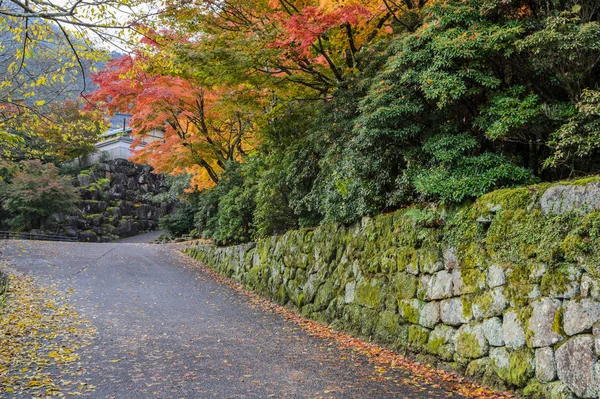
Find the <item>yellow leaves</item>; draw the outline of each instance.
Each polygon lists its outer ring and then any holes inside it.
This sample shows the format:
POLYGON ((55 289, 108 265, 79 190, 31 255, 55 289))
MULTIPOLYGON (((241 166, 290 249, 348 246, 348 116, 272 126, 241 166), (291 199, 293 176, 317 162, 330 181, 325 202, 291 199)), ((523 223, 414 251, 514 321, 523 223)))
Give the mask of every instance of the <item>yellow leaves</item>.
POLYGON ((44 105, 45 104, 45 100, 39 100, 35 102, 35 105, 39 107, 40 106, 44 105))
POLYGON ((47 77, 43 75, 41 76, 39 76, 35 83, 35 85, 45 85, 47 82, 47 77))
MULTIPOLYGON (((32 279, 9 271, 10 285, 10 297, 0 319, 0 392, 8 392, 18 396, 44 397, 51 396, 64 396, 61 390, 73 382, 64 379, 69 375, 80 377, 83 371, 78 364, 79 357, 77 350, 83 346, 88 345, 95 332, 89 325, 87 321, 79 319, 76 313, 69 307, 61 293, 52 287, 40 289, 32 279), (54 377, 59 373, 62 379, 54 377)), ((89 392, 93 387, 83 383, 84 392, 89 392)))

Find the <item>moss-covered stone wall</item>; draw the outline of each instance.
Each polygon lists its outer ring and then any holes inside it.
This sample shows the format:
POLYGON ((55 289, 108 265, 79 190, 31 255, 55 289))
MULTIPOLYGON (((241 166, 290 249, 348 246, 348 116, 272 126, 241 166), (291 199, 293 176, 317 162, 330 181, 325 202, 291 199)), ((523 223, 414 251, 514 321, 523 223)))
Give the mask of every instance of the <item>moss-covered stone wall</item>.
POLYGON ((105 242, 120 238, 128 237, 156 229, 158 225, 159 218, 168 210, 165 204, 156 204, 148 200, 147 196, 166 192, 168 188, 163 175, 153 174, 151 166, 136 164, 123 159, 118 159, 96 164, 87 170, 80 172, 74 182, 75 186, 79 188, 81 199, 77 204, 79 214, 67 217, 63 224, 64 234, 75 237, 84 242, 105 242))
POLYGON ((284 305, 296 308, 305 316, 386 344, 446 363, 492 386, 519 389, 529 398, 599 398, 600 391, 600 194, 600 179, 595 178, 575 182, 496 191, 480 198, 472 204, 453 209, 433 208, 411 208, 369 219, 352 226, 326 225, 314 230, 298 230, 245 245, 223 248, 202 244, 188 248, 187 253, 223 274, 284 305))

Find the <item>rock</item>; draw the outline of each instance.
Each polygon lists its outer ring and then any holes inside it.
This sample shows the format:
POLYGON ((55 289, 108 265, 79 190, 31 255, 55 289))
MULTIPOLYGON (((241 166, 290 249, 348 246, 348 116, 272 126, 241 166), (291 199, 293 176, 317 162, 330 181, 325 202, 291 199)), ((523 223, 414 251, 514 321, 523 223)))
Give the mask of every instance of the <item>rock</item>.
POLYGON ((504 315, 503 323, 502 328, 504 341, 507 348, 514 350, 518 349, 524 346, 526 342, 525 337, 525 333, 521 322, 519 321, 517 313, 513 310, 508 310, 504 315))
POLYGON ((505 284, 506 280, 505 274, 503 269, 500 265, 494 264, 489 267, 487 271, 487 283, 490 288, 493 288, 501 286, 505 284))
POLYGON ((540 200, 540 204, 542 211, 546 214, 552 213, 557 214, 561 214, 572 211, 575 211, 581 214, 588 213, 594 210, 600 209, 600 182, 596 181, 583 185, 558 185, 551 187, 545 191, 540 200))
POLYGON ((594 345, 594 338, 590 335, 580 335, 570 339, 556 350, 555 355, 558 378, 566 384, 578 397, 585 398, 591 398, 596 397, 597 391, 595 372, 595 367, 596 357, 593 351, 594 345))
POLYGON ((584 274, 581 279, 581 295, 584 297, 591 297, 595 299, 600 299, 600 287, 598 281, 587 274, 584 274))
POLYGON ((415 297, 417 288, 417 278, 411 274, 403 273, 398 273, 394 275, 392 280, 392 284, 396 291, 398 299, 410 299, 415 297))
POLYGON ((488 354, 489 348, 487 341, 485 338, 484 332, 481 324, 470 325, 466 324, 459 328, 456 339, 456 353, 463 358, 473 359, 480 358, 488 354))
POLYGON ((508 371, 509 363, 509 356, 508 352, 505 347, 493 347, 489 349, 489 356, 492 361, 492 366, 497 375, 503 380, 505 380, 508 371))
POLYGON ((419 324, 421 320, 421 313, 425 302, 415 298, 410 300, 401 300, 399 303, 399 313, 402 318, 406 321, 413 324, 419 324))
POLYGON ((355 296, 356 281, 352 281, 348 283, 347 283, 345 287, 345 303, 348 304, 354 302, 355 296))
POLYGON ((556 327, 554 325, 557 318, 557 313, 561 305, 561 301, 554 299, 543 298, 535 301, 531 304, 532 309, 532 313, 528 321, 528 329, 531 333, 529 340, 530 346, 534 348, 544 347, 553 345, 565 339, 561 334, 555 331, 556 327))
POLYGON ((362 279, 358 281, 355 290, 355 299, 356 303, 365 307, 377 310, 380 306, 381 295, 383 290, 383 283, 378 279, 374 278, 370 280, 362 279))
POLYGON ((544 348, 540 348, 535 351, 536 377, 540 382, 546 383, 552 381, 556 379, 556 369, 553 349, 550 347, 546 347, 544 348))
POLYGON ((415 258, 413 261, 409 262, 405 265, 405 271, 413 275, 419 275, 419 265, 417 260, 416 259, 416 255, 415 258))
POLYGON ((535 358, 534 354, 530 349, 522 348, 509 354, 509 365, 507 374, 505 380, 510 384, 519 387, 525 386, 530 379, 535 375, 535 358))
POLYGON ((77 178, 79 185, 79 186, 83 187, 87 187, 90 186, 91 182, 92 182, 91 177, 88 175, 78 175, 77 178))
POLYGON ((568 387, 562 381, 555 381, 548 383, 531 382, 523 391, 525 399, 575 399, 574 395, 568 387))
POLYGON ((76 216, 68 216, 66 219, 66 225, 68 226, 72 226, 76 227, 77 226, 78 218, 80 217, 76 216))
POLYGON ((459 326, 468 322, 472 319, 472 316, 465 312, 463 307, 463 303, 461 298, 451 298, 440 302, 440 307, 441 319, 444 324, 452 326, 459 326))
POLYGON ((599 303, 592 299, 585 298, 579 301, 571 300, 566 302, 564 309, 564 332, 570 336, 583 332, 591 328, 596 322, 600 320, 600 303, 599 303))
POLYGON ((98 242, 98 237, 93 231, 87 230, 83 231, 80 231, 78 235, 78 241, 83 242, 98 242))
POLYGON ((466 376, 471 378, 475 378, 481 380, 487 372, 492 369, 492 359, 485 357, 487 358, 482 358, 471 361, 468 365, 465 371, 466 376))
POLYGON ((411 325, 408 329, 408 345, 414 349, 420 350, 424 350, 428 341, 430 332, 428 329, 417 325, 411 325))
POLYGON ((444 252, 443 257, 444 265, 447 270, 452 270, 458 266, 458 261, 456 253, 457 252, 456 247, 451 246, 444 252))
POLYGON ((438 302, 428 302, 423 305, 420 313, 419 324, 425 327, 432 329, 439 323, 440 319, 440 306, 438 302))
POLYGON ((426 349, 428 353, 435 355, 444 360, 449 361, 453 359, 455 349, 457 330, 451 327, 441 324, 440 323, 430 334, 426 349))
POLYGON ((430 276, 421 276, 421 282, 425 295, 425 300, 435 300, 448 298, 452 296, 452 280, 451 275, 447 270, 443 270, 430 276))
POLYGON ((550 270, 542 277, 541 284, 541 289, 542 295, 555 298, 564 299, 570 299, 580 293, 580 286, 579 282, 581 275, 581 273, 577 266, 572 264, 564 264, 554 270, 550 270))
POLYGON ((485 282, 486 278, 484 273, 477 269, 456 269, 452 271, 453 287, 453 292, 455 296, 479 292, 487 287, 485 282))
POLYGON ((483 333, 489 345, 497 347, 505 345, 503 336, 502 327, 502 322, 499 317, 496 317, 485 320, 482 324, 483 333))
POLYGON ((483 295, 476 297, 472 304, 472 310, 473 316, 476 320, 480 320, 486 318, 501 316, 508 306, 508 302, 505 296, 504 296, 502 287, 498 287, 491 290, 487 290, 483 295))
POLYGON ((600 356, 600 322, 593 325, 592 332, 594 337, 595 343, 595 348, 596 354, 600 356))
POLYGON ((70 237, 77 237, 78 230, 77 229, 75 226, 66 226, 65 230, 65 234, 70 237))
POLYGON ((418 254, 419 264, 421 272, 425 273, 432 274, 439 271, 444 269, 444 265, 441 253, 438 247, 434 246, 435 247, 425 247, 418 250, 418 254))

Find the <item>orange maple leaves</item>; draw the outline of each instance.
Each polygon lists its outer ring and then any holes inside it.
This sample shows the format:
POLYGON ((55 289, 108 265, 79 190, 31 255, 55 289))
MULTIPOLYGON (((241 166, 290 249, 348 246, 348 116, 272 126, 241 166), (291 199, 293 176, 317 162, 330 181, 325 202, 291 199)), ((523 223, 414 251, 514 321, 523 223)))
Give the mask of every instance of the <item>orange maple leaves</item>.
POLYGON ((253 127, 246 114, 231 108, 231 104, 225 104, 220 99, 228 89, 224 88, 206 89, 193 80, 180 77, 147 72, 148 55, 138 51, 133 55, 128 55, 112 60, 105 70, 95 75, 94 80, 100 87, 89 96, 90 101, 100 105, 112 112, 118 111, 133 114, 130 122, 135 138, 133 146, 145 145, 134 154, 133 161, 152 165, 158 173, 189 173, 194 176, 192 183, 196 189, 206 188, 218 182, 220 173, 224 170, 226 162, 239 160, 243 154, 254 146, 253 127), (164 132, 164 139, 145 142, 148 136, 156 131, 164 132))

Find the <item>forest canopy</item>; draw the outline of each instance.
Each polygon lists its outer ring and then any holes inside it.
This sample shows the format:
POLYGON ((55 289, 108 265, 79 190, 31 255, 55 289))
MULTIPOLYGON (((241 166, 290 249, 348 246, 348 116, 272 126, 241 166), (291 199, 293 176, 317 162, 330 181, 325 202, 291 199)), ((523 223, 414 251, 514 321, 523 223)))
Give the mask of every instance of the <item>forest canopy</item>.
POLYGON ((132 52, 112 60, 92 78, 97 88, 85 101, 110 112, 132 113, 131 127, 139 140, 157 128, 165 132, 165 140, 150 143, 133 158, 191 183, 181 193, 186 203, 162 222, 180 235, 191 231, 225 245, 300 227, 311 227, 327 222, 351 223, 364 216, 393 210, 412 203, 460 204, 495 189, 600 173, 600 3, 592 0, 166 0, 153 18, 135 22, 140 39, 132 52))

